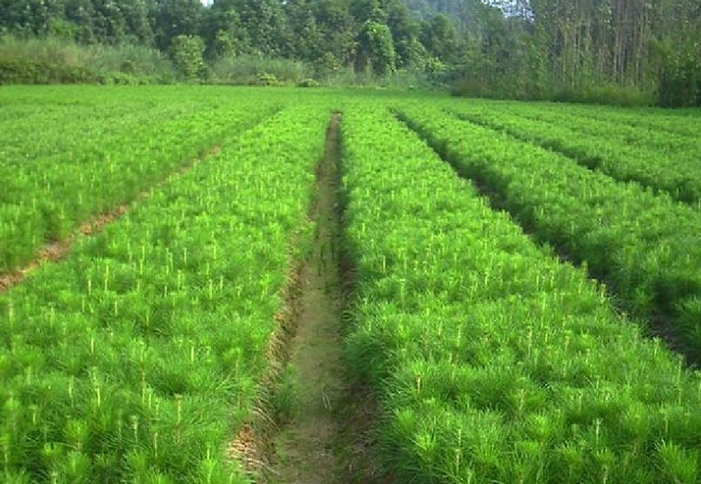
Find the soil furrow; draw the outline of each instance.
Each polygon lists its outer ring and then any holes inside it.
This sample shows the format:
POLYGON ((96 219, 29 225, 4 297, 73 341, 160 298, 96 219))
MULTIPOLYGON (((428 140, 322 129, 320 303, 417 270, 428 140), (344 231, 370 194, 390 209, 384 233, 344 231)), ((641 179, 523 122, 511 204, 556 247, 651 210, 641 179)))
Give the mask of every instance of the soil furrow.
POLYGON ((345 271, 341 269, 341 217, 338 192, 340 172, 340 114, 334 114, 328 127, 325 154, 317 169, 316 196, 310 215, 316 227, 309 257, 299 269, 291 338, 287 345, 288 360, 275 392, 276 410, 281 426, 271 443, 273 472, 268 472, 266 482, 277 484, 302 484, 367 483, 378 482, 377 466, 372 464, 372 439, 368 436, 376 410, 369 393, 357 388, 345 365, 343 354, 344 325, 342 316, 344 303, 345 271))

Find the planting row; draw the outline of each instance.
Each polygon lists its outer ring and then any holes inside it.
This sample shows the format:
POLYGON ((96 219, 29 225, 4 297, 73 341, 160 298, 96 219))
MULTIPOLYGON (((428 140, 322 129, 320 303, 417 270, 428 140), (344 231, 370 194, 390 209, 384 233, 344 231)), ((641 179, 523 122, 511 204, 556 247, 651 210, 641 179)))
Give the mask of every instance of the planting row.
POLYGON ((582 109, 582 113, 594 120, 605 119, 603 120, 619 122, 630 125, 634 127, 640 127, 657 130, 662 132, 681 135, 698 139, 698 134, 699 112, 697 109, 679 110, 674 111, 653 109, 645 110, 635 110, 634 111, 613 109, 587 110, 582 109))
MULTIPOLYGON (((532 105, 512 105, 508 111, 530 119, 556 124, 562 127, 566 127, 580 133, 602 137, 609 141, 615 141, 620 143, 657 151, 663 154, 683 157, 698 154, 701 149, 701 141, 697 134, 681 134, 659 129, 643 123, 636 126, 617 120, 617 116, 608 117, 600 113, 599 117, 592 120, 590 112, 580 112, 576 110, 560 110, 540 108, 532 105)), ((658 113, 654 116, 640 112, 638 118, 661 121, 665 119, 658 113)), ((675 125, 680 123, 679 118, 675 118, 675 125)))
POLYGON ((70 104, 51 103, 46 100, 29 101, 21 99, 2 106, 3 116, 0 120, 0 158, 5 163, 20 165, 40 158, 67 152, 75 149, 84 150, 86 145, 98 146, 102 138, 133 129, 135 122, 144 124, 188 114, 195 106, 184 104, 164 104, 157 106, 136 103, 129 101, 118 103, 115 99, 76 105, 70 104))
POLYGON ((421 140, 387 113, 359 106, 344 115, 344 191, 349 202, 345 214, 347 251, 356 264, 356 295, 348 314, 353 322, 346 347, 353 367, 378 394, 383 412, 378 436, 383 460, 398 482, 467 483, 696 483, 700 475, 699 446, 701 442, 701 381, 658 341, 642 337, 637 326, 616 313, 601 290, 587 275, 534 244, 504 213, 493 211, 472 185, 460 179, 421 140))
MULTIPOLYGON (((139 117, 126 118, 118 133, 95 137, 80 137, 81 141, 68 150, 26 161, 12 157, 0 160, 0 177, 3 181, 3 189, 0 193, 0 273, 16 269, 34 258, 38 249, 47 242, 65 238, 69 232, 92 216, 115 209, 119 205, 128 202, 173 171, 199 156, 203 156, 226 136, 249 127, 270 115, 277 109, 273 102, 252 101, 215 105, 202 103, 173 118, 174 109, 155 110, 147 123, 139 117)), ((115 121, 108 117, 103 120, 91 120, 96 125, 106 126, 115 121)))
POLYGON ((518 103, 506 102, 501 105, 515 111, 543 116, 550 118, 557 113, 565 117, 569 116, 588 119, 592 126, 599 123, 612 124, 622 127, 631 127, 653 132, 659 132, 660 137, 666 134, 676 138, 690 138, 698 140, 698 127, 699 113, 697 109, 679 110, 665 110, 644 108, 634 109, 624 109, 603 106, 541 103, 518 103))
POLYGON ((505 132, 523 141, 527 141, 564 154, 591 169, 597 169, 621 181, 635 181, 656 191, 667 192, 673 199, 694 204, 701 202, 701 173, 699 169, 699 158, 701 154, 701 142, 695 139, 670 135, 669 133, 652 136, 649 130, 627 126, 619 128, 612 123, 592 123, 590 119, 577 117, 566 114, 546 117, 553 122, 543 122, 539 113, 536 120, 523 116, 529 109, 518 107, 513 113, 486 105, 471 106, 467 105, 456 109, 460 116, 472 122, 505 132))
MULTIPOLYGON (((205 92, 190 88, 170 86, 106 88, 102 86, 4 86, 0 92, 0 161, 20 164, 40 158, 76 150, 81 152, 90 147, 100 153, 100 146, 103 141, 111 142, 112 138, 130 132, 147 129, 149 125, 157 125, 167 120, 189 116, 201 110, 228 108, 236 109, 236 104, 249 102, 246 98, 253 97, 242 90, 232 97, 231 90, 211 88, 205 92)), ((264 98, 266 102, 275 96, 282 105, 282 96, 269 92, 264 98)))
POLYGON ((220 153, 162 187, 97 237, 80 239, 69 257, 62 263, 43 266, 24 282, 0 296, 0 481, 18 483, 248 483, 242 472, 225 457, 227 444, 251 417, 259 383, 268 366, 267 351, 282 305, 282 291, 288 275, 289 259, 302 251, 311 232, 305 218, 312 195, 315 164, 322 152, 328 112, 308 104, 281 112, 268 121, 224 143, 220 153), (300 246, 290 251, 289 242, 293 237, 300 246))
POLYGON ((485 184, 507 209, 542 241, 550 243, 577 261, 584 261, 596 276, 613 285, 617 294, 631 311, 648 319, 662 317, 666 325, 665 333, 674 333, 683 350, 697 361, 701 353, 701 247, 696 242, 701 236, 701 215, 698 211, 642 189, 636 184, 620 183, 598 172, 589 171, 565 157, 454 117, 438 110, 428 110, 406 105, 401 112, 460 172, 485 184))

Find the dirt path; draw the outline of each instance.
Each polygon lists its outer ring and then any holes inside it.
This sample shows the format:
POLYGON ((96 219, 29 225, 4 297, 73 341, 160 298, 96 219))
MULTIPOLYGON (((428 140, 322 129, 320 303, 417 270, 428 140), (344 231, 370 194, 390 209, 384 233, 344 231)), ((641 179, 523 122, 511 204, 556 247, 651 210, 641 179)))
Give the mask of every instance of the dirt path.
POLYGON ((289 411, 287 423, 275 439, 275 484, 327 484, 375 481, 373 467, 363 455, 370 453, 367 432, 373 414, 371 401, 351 387, 342 356, 343 325, 342 321, 343 295, 338 249, 340 230, 337 193, 339 174, 339 131, 340 115, 334 115, 329 126, 325 156, 317 171, 317 199, 311 215, 318 225, 308 262, 301 268, 296 331, 289 345, 288 370, 282 384, 284 401, 289 411))

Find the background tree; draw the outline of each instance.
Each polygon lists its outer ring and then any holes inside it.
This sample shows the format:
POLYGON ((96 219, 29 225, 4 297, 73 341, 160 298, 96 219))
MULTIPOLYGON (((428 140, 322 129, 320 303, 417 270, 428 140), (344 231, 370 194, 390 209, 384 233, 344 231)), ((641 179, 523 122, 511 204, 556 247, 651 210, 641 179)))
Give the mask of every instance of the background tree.
POLYGON ((245 31, 243 36, 245 40, 245 50, 262 55, 279 55, 288 52, 289 33, 287 23, 281 3, 277 0, 231 0, 231 5, 238 16, 241 29, 245 31))
POLYGON ((203 57, 205 46, 203 39, 201 37, 192 35, 179 35, 173 39, 171 47, 171 55, 175 66, 179 73, 187 80, 193 80, 201 76, 205 65, 203 57))
POLYGON ((383 9, 380 0, 350 0, 348 8, 351 15, 356 21, 358 25, 363 25, 366 21, 371 21, 384 24, 387 19, 387 14, 383 9))
POLYGON ((317 0, 312 5, 320 38, 323 39, 319 46, 320 50, 313 62, 321 74, 327 74, 344 66, 352 65, 354 61, 357 47, 357 23, 351 14, 347 3, 343 0, 317 0))
POLYGON ((167 52, 175 38, 181 35, 197 35, 199 32, 201 19, 203 11, 203 7, 199 0, 155 0, 155 4, 152 8, 152 17, 151 21, 155 35, 156 46, 163 52, 167 52))
POLYGON ((205 40, 206 44, 206 55, 208 59, 215 60, 223 57, 227 55, 237 54, 245 50, 248 40, 245 32, 241 26, 240 19, 232 0, 215 0, 211 7, 204 10, 202 18, 200 33, 205 40))
POLYGON ((323 55, 325 48, 322 33, 318 25, 314 10, 311 4, 308 0, 289 0, 284 6, 284 12, 287 19, 290 35, 292 40, 286 47, 287 52, 294 58, 302 60, 313 60, 323 55))
POLYGON ((396 54, 396 63, 397 67, 421 66, 424 63, 426 55, 426 50, 419 40, 419 36, 420 28, 418 22, 411 18, 411 14, 405 4, 400 0, 386 0, 383 8, 387 15, 386 25, 390 30, 394 47, 396 54))
POLYGON ((357 73, 368 73, 368 66, 376 76, 383 77, 394 71, 396 59, 391 32, 387 25, 371 20, 367 20, 364 24, 358 36, 358 49, 355 67, 357 73))
MULTIPOLYGON (((91 44, 98 41, 95 32, 95 23, 96 13, 94 5, 91 0, 66 0, 64 14, 66 21, 75 26, 73 38, 80 43, 91 44)), ((147 8, 145 21, 149 24, 150 31, 150 25, 148 17, 148 10, 147 8)))
POLYGON ((631 93, 643 101, 656 101, 665 105, 701 105, 701 3, 697 0, 237 0, 215 0, 207 7, 197 0, 0 0, 0 34, 10 34, 20 39, 53 38, 87 44, 156 46, 162 53, 172 53, 173 40, 181 36, 199 36, 204 42, 206 60, 213 64, 225 58, 232 67, 239 58, 252 63, 287 57, 290 63, 304 61, 321 78, 348 68, 384 76, 398 69, 420 69, 431 80, 441 83, 459 81, 467 94, 579 100, 604 100, 631 93))
POLYGON ((118 3, 124 23, 124 38, 127 42, 141 44, 150 46, 154 45, 155 39, 154 34, 149 17, 149 2, 145 0, 120 0, 118 3))
POLYGON ((454 23, 445 14, 438 14, 422 24, 419 38, 429 55, 443 62, 449 63, 455 61, 458 53, 459 43, 457 32, 454 23))

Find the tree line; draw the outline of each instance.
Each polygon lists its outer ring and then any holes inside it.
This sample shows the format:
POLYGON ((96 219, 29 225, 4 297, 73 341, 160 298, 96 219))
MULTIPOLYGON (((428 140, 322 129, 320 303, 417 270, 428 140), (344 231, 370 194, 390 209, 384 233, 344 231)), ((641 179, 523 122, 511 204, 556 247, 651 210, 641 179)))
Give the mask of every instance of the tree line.
POLYGON ((402 70, 418 73, 435 83, 450 85, 456 92, 475 95, 544 99, 591 100, 632 97, 671 106, 701 105, 701 3, 695 0, 448 0, 213 0, 209 6, 193 0, 0 0, 0 33, 17 37, 64 38, 82 45, 113 45, 136 44, 152 47, 169 56, 183 77, 206 77, 208 66, 243 56, 265 59, 288 59, 304 63, 318 80, 344 69, 380 80, 402 70))

